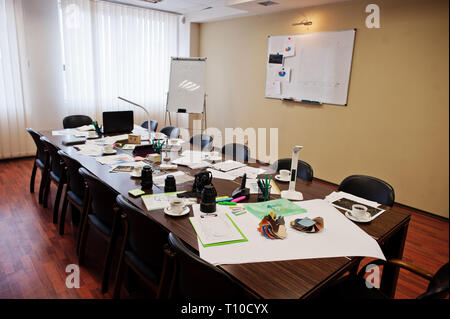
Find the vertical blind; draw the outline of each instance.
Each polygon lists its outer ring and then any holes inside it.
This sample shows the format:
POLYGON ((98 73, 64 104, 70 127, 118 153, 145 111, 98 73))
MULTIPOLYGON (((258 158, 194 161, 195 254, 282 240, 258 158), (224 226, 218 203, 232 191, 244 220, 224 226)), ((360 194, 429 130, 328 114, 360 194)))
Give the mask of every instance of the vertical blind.
POLYGON ((20 157, 21 156, 30 155, 33 151, 33 147, 25 129, 27 124, 27 116, 24 104, 20 64, 19 59, 19 52, 16 23, 14 8, 14 0, 0 0, 0 158, 20 157))
POLYGON ((85 114, 100 120, 102 111, 130 109, 135 110, 135 122, 146 120, 144 112, 116 99, 119 95, 146 107, 154 119, 161 122, 164 118, 170 70, 170 57, 178 54, 178 16, 173 14, 111 3, 103 1, 83 0, 61 0, 61 10, 63 49, 63 56, 65 67, 65 90, 66 114, 85 114))

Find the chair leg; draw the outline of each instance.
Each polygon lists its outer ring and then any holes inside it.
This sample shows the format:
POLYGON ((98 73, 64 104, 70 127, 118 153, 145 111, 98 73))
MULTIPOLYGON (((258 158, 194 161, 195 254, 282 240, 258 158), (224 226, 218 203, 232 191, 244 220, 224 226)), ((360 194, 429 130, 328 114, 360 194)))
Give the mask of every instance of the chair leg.
POLYGON ((43 203, 44 191, 46 186, 47 180, 47 169, 44 168, 41 172, 42 172, 41 176, 41 180, 39 192, 39 202, 40 204, 43 203))
POLYGON ((57 224, 58 220, 58 215, 60 203, 61 195, 63 190, 64 184, 60 182, 58 185, 58 189, 57 192, 53 209, 53 224, 57 224))
POLYGON ((31 177, 30 184, 30 192, 33 193, 34 193, 34 189, 35 179, 37 169, 36 158, 34 161, 31 177))
POLYGON ((67 188, 65 194, 62 208, 59 220, 59 233, 60 235, 64 235, 64 229, 65 219, 68 203, 67 192, 67 188))
POLYGON ((112 262, 112 258, 114 253, 115 241, 115 239, 116 235, 114 230, 112 234, 110 241, 108 245, 105 261, 103 273, 102 286, 102 293, 106 293, 108 290, 109 280, 109 276, 112 262))
POLYGON ((119 263, 118 269, 117 270, 115 282, 114 287, 113 295, 113 299, 120 299, 120 295, 121 289, 123 282, 124 275, 125 273, 125 269, 127 266, 123 259, 123 256, 121 256, 119 263))
POLYGON ((77 240, 76 249, 76 253, 79 257, 80 253, 80 246, 81 238, 85 222, 85 221, 87 218, 87 214, 88 210, 87 206, 87 202, 85 201, 83 204, 83 208, 81 213, 79 226, 78 229, 77 240))
POLYGON ((82 225, 82 232, 80 242, 79 254, 78 259, 79 265, 82 265, 84 262, 86 247, 87 237, 89 229, 89 225, 87 215, 84 221, 84 225, 82 225))
POLYGON ((51 181, 50 174, 48 174, 47 177, 47 182, 44 190, 43 201, 43 207, 46 208, 47 208, 48 204, 48 197, 50 190, 51 185, 51 181))

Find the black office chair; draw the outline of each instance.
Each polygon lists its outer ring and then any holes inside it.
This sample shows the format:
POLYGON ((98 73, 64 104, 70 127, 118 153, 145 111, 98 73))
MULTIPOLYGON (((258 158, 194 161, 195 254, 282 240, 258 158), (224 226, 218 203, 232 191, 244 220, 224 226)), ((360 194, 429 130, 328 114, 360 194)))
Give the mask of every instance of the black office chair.
POLYGON ((83 115, 72 115, 65 117, 63 120, 63 128, 65 129, 72 128, 76 128, 84 125, 88 125, 92 124, 92 120, 89 116, 83 115))
POLYGON ((248 160, 250 156, 250 152, 247 146, 241 144, 235 143, 231 143, 222 147, 222 154, 224 154, 228 157, 232 157, 234 160, 241 161, 248 161, 248 160))
MULTIPOLYGON (((153 120, 150 120, 150 128, 151 132, 156 132, 156 130, 158 126, 158 122, 153 120)), ((146 128, 144 129, 148 129, 148 121, 144 121, 141 125, 141 127, 146 128)))
POLYGON ((120 292, 123 280, 129 268, 137 274, 145 284, 151 288, 157 298, 160 298, 160 289, 161 279, 164 267, 164 253, 163 248, 167 243, 168 232, 138 209, 127 201, 121 194, 115 199, 120 208, 123 222, 124 235, 124 239, 120 255, 119 265, 117 271, 113 298, 120 298, 120 292))
POLYGON ((104 294, 108 289, 109 277, 116 239, 120 231, 120 219, 119 208, 116 203, 117 193, 102 181, 83 167, 79 169, 79 174, 83 177, 88 187, 88 200, 87 207, 84 212, 80 244, 79 255, 79 264, 83 265, 86 250, 87 236, 91 226, 108 244, 103 270, 101 290, 104 294))
POLYGON ((41 140, 44 144, 47 150, 50 157, 50 162, 46 188, 44 194, 43 203, 44 207, 47 207, 48 199, 51 184, 52 180, 57 186, 57 191, 53 209, 53 223, 57 224, 58 219, 59 207, 61 197, 64 186, 66 183, 66 170, 65 165, 62 159, 58 153, 59 148, 52 143, 51 143, 49 139, 45 137, 41 137, 41 140))
POLYGON ((352 194, 356 196, 364 198, 368 200, 375 201, 381 204, 392 207, 394 203, 395 197, 395 193, 393 187, 384 181, 380 179, 374 177, 362 175, 353 175, 345 178, 340 184, 338 190, 341 191, 352 194))
POLYGON ((208 135, 200 134, 196 135, 195 135, 190 138, 190 144, 193 145, 200 147, 202 149, 210 149, 212 145, 213 137, 208 135))
POLYGON ((174 254, 168 255, 171 258, 175 258, 175 269, 171 284, 171 288, 169 291, 169 298, 186 300, 186 298, 193 299, 248 299, 256 297, 222 270, 206 262, 187 248, 174 234, 170 233, 168 239, 170 248, 174 254))
POLYGON ((361 269, 361 271, 356 275, 350 275, 342 277, 332 284, 316 297, 323 299, 354 299, 388 299, 388 296, 385 295, 379 290, 374 287, 368 289, 364 276, 366 273, 366 267, 369 265, 375 265, 380 266, 388 264, 400 267, 413 273, 429 281, 429 284, 426 291, 417 297, 417 299, 442 299, 449 295, 449 263, 447 263, 440 268, 434 275, 411 264, 401 260, 395 259, 387 261, 379 260, 373 261, 361 269))
MULTIPOLYGON (((304 180, 308 181, 312 181, 313 179, 313 170, 311 166, 307 163, 303 161, 299 160, 298 159, 297 172, 297 177, 304 180)), ((284 158, 277 161, 272 164, 271 167, 272 169, 277 171, 285 169, 286 170, 290 170, 291 168, 292 159, 288 158, 284 158)))
MULTIPOLYGON (((66 176, 67 184, 64 196, 63 205, 61 209, 58 226, 60 235, 64 234, 66 212, 68 204, 70 203, 72 207, 72 221, 78 220, 79 216, 83 217, 83 213, 87 207, 87 188, 83 178, 78 171, 81 166, 79 162, 71 157, 61 149, 58 154, 64 162, 66 167, 66 176), (78 212, 74 211, 76 208, 78 212), (77 213, 80 215, 75 216, 77 213)), ((77 238, 77 254, 78 252, 79 244, 81 232, 81 228, 79 226, 77 238)), ((81 220, 80 225, 83 224, 81 220)))
POLYGON ((172 126, 168 126, 161 129, 160 132, 164 134, 170 138, 178 138, 180 134, 180 129, 177 127, 172 126))
POLYGON ((38 202, 41 203, 43 202, 44 193, 47 180, 47 175, 49 168, 50 158, 44 144, 41 140, 42 135, 36 131, 31 128, 26 128, 27 131, 32 137, 37 149, 36 154, 34 158, 34 162, 31 176, 30 185, 30 192, 34 194, 34 189, 35 179, 37 168, 41 169, 41 179, 39 191, 38 202))

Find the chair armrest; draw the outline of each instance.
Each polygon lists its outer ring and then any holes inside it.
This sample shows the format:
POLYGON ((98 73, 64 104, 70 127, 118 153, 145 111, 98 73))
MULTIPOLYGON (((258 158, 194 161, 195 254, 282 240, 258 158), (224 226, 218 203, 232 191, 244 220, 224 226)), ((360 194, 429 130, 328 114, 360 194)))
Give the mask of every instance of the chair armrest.
POLYGON ((379 259, 378 259, 369 263, 361 269, 357 276, 360 278, 363 278, 365 274, 365 269, 367 266, 372 264, 381 266, 384 265, 388 264, 400 267, 401 268, 405 269, 419 276, 428 280, 430 280, 433 278, 433 274, 414 265, 405 261, 398 259, 391 259, 386 261, 379 259))

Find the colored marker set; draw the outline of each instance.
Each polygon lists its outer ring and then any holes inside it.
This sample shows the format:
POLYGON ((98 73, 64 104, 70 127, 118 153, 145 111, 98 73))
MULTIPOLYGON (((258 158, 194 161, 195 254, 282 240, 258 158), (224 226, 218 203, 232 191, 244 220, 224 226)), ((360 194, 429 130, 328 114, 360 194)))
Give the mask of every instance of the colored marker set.
POLYGON ((244 214, 248 211, 242 207, 238 206, 234 207, 232 207, 230 208, 233 215, 237 216, 240 215, 244 214))

